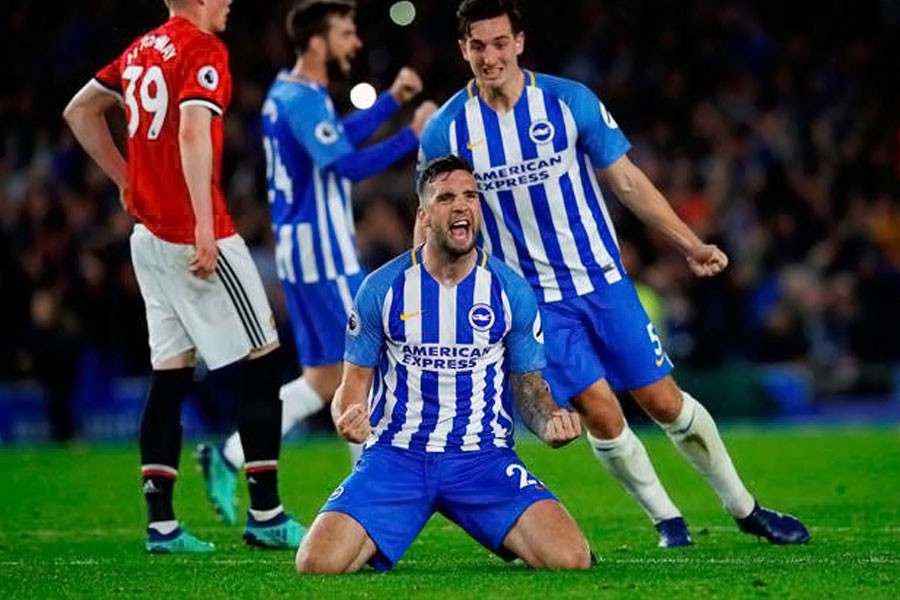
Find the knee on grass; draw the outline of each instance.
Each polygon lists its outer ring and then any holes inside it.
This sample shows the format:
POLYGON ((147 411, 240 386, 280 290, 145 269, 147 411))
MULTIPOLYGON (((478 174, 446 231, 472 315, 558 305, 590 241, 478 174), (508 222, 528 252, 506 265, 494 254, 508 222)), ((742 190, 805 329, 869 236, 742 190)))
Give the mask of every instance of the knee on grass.
POLYGON ((342 574, 352 572, 350 561, 343 560, 339 557, 334 555, 301 545, 296 556, 295 563, 296 570, 300 574, 342 574))

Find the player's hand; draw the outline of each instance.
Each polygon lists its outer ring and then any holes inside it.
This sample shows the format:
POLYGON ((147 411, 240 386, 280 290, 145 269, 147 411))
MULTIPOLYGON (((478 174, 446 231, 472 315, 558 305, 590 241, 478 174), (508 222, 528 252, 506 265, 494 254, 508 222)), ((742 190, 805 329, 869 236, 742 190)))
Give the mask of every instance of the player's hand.
POLYGON ((542 437, 543 441, 554 448, 560 447, 580 437, 581 433, 581 425, 578 413, 563 409, 558 409, 553 412, 545 425, 542 437))
POLYGON ((363 403, 357 403, 349 406, 338 418, 335 422, 337 432, 345 439, 351 442, 358 443, 364 442, 368 437, 371 428, 369 420, 368 407, 363 403))
POLYGON ((422 80, 416 71, 408 67, 403 67, 397 74, 389 92, 399 104, 404 104, 419 94, 423 88, 422 80))
POLYGON ((417 108, 415 112, 410 126, 416 135, 420 136, 428 119, 432 116, 437 109, 437 105, 432 101, 423 101, 417 108))
POLYGON ((726 268, 728 264, 728 256, 714 244, 700 244, 689 251, 686 256, 687 263, 692 272, 697 276, 702 277, 706 277, 718 274, 726 268))
POLYGON ((215 269, 218 258, 218 248, 214 234, 211 228, 202 228, 198 226, 195 229, 195 250, 194 255, 189 265, 189 269, 192 274, 200 278, 207 278, 215 269))

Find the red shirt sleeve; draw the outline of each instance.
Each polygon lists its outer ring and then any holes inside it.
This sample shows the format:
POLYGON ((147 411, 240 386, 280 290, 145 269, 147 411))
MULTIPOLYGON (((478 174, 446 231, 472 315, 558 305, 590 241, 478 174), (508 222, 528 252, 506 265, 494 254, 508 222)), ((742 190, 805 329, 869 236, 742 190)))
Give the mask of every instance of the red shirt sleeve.
POLYGON ((95 75, 95 80, 110 91, 120 95, 122 94, 122 82, 120 65, 121 57, 99 70, 95 75))
POLYGON ((231 86, 227 50, 224 44, 217 37, 205 35, 198 38, 186 48, 182 68, 183 82, 178 94, 179 105, 194 104, 205 106, 218 115, 224 112, 230 100, 231 86))

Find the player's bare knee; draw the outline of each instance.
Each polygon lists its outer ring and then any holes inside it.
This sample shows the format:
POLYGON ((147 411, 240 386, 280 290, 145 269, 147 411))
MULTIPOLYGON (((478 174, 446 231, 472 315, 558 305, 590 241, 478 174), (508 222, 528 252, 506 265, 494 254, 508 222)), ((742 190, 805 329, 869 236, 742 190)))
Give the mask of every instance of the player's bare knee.
POLYGON ((589 568, 591 564, 590 552, 585 543, 573 543, 564 545, 553 545, 553 547, 543 549, 539 554, 524 559, 527 564, 535 569, 558 570, 583 570, 589 568))
POLYGON ((619 410, 608 410, 604 405, 596 404, 584 404, 578 407, 583 420, 583 425, 595 438, 602 439, 613 439, 619 436, 624 431, 626 424, 624 417, 619 410))
POLYGON ((556 554, 556 559, 557 563, 549 568, 560 570, 584 570, 590 568, 591 564, 591 558, 590 551, 586 545, 578 544, 562 550, 556 554))
POLYGON ((665 424, 674 422, 680 414, 683 406, 683 397, 682 392, 672 377, 668 376, 656 382, 630 392, 634 399, 649 416, 658 423, 665 424))
POLYGON ((617 399, 605 380, 599 380, 571 400, 572 405, 576 408, 582 417, 584 425, 592 435, 600 439, 612 439, 621 434, 625 426, 625 419, 617 399))
POLYGON ((330 402, 340 384, 342 371, 342 363, 304 368, 304 377, 309 385, 323 400, 326 403, 330 402))
POLYGON ((315 548, 314 546, 301 544, 295 560, 295 565, 296 569, 299 574, 339 574, 345 572, 347 565, 337 564, 333 556, 322 548, 315 548))

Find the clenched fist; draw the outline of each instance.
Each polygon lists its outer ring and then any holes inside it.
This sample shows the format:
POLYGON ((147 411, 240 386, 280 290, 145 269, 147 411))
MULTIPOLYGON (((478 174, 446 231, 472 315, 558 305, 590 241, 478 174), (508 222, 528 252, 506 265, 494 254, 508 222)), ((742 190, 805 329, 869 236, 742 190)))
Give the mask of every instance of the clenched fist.
POLYGON ((404 104, 409 101, 421 92, 423 88, 422 80, 416 71, 408 67, 403 67, 396 76, 394 81, 391 86, 389 92, 399 104, 404 104))
POLYGON ((714 244, 702 244, 691 249, 686 256, 686 259, 689 267, 694 274, 701 277, 716 275, 727 267, 728 263, 728 256, 714 244))
POLYGON ((364 442, 367 438, 371 429, 369 418, 368 409, 365 403, 357 403, 350 406, 336 419, 335 423, 337 431, 343 438, 351 442, 360 443, 364 442))
POLYGON ((555 448, 560 447, 578 438, 581 433, 581 425, 578 413, 569 411, 564 409, 558 409, 553 412, 545 424, 541 437, 544 442, 555 448))

